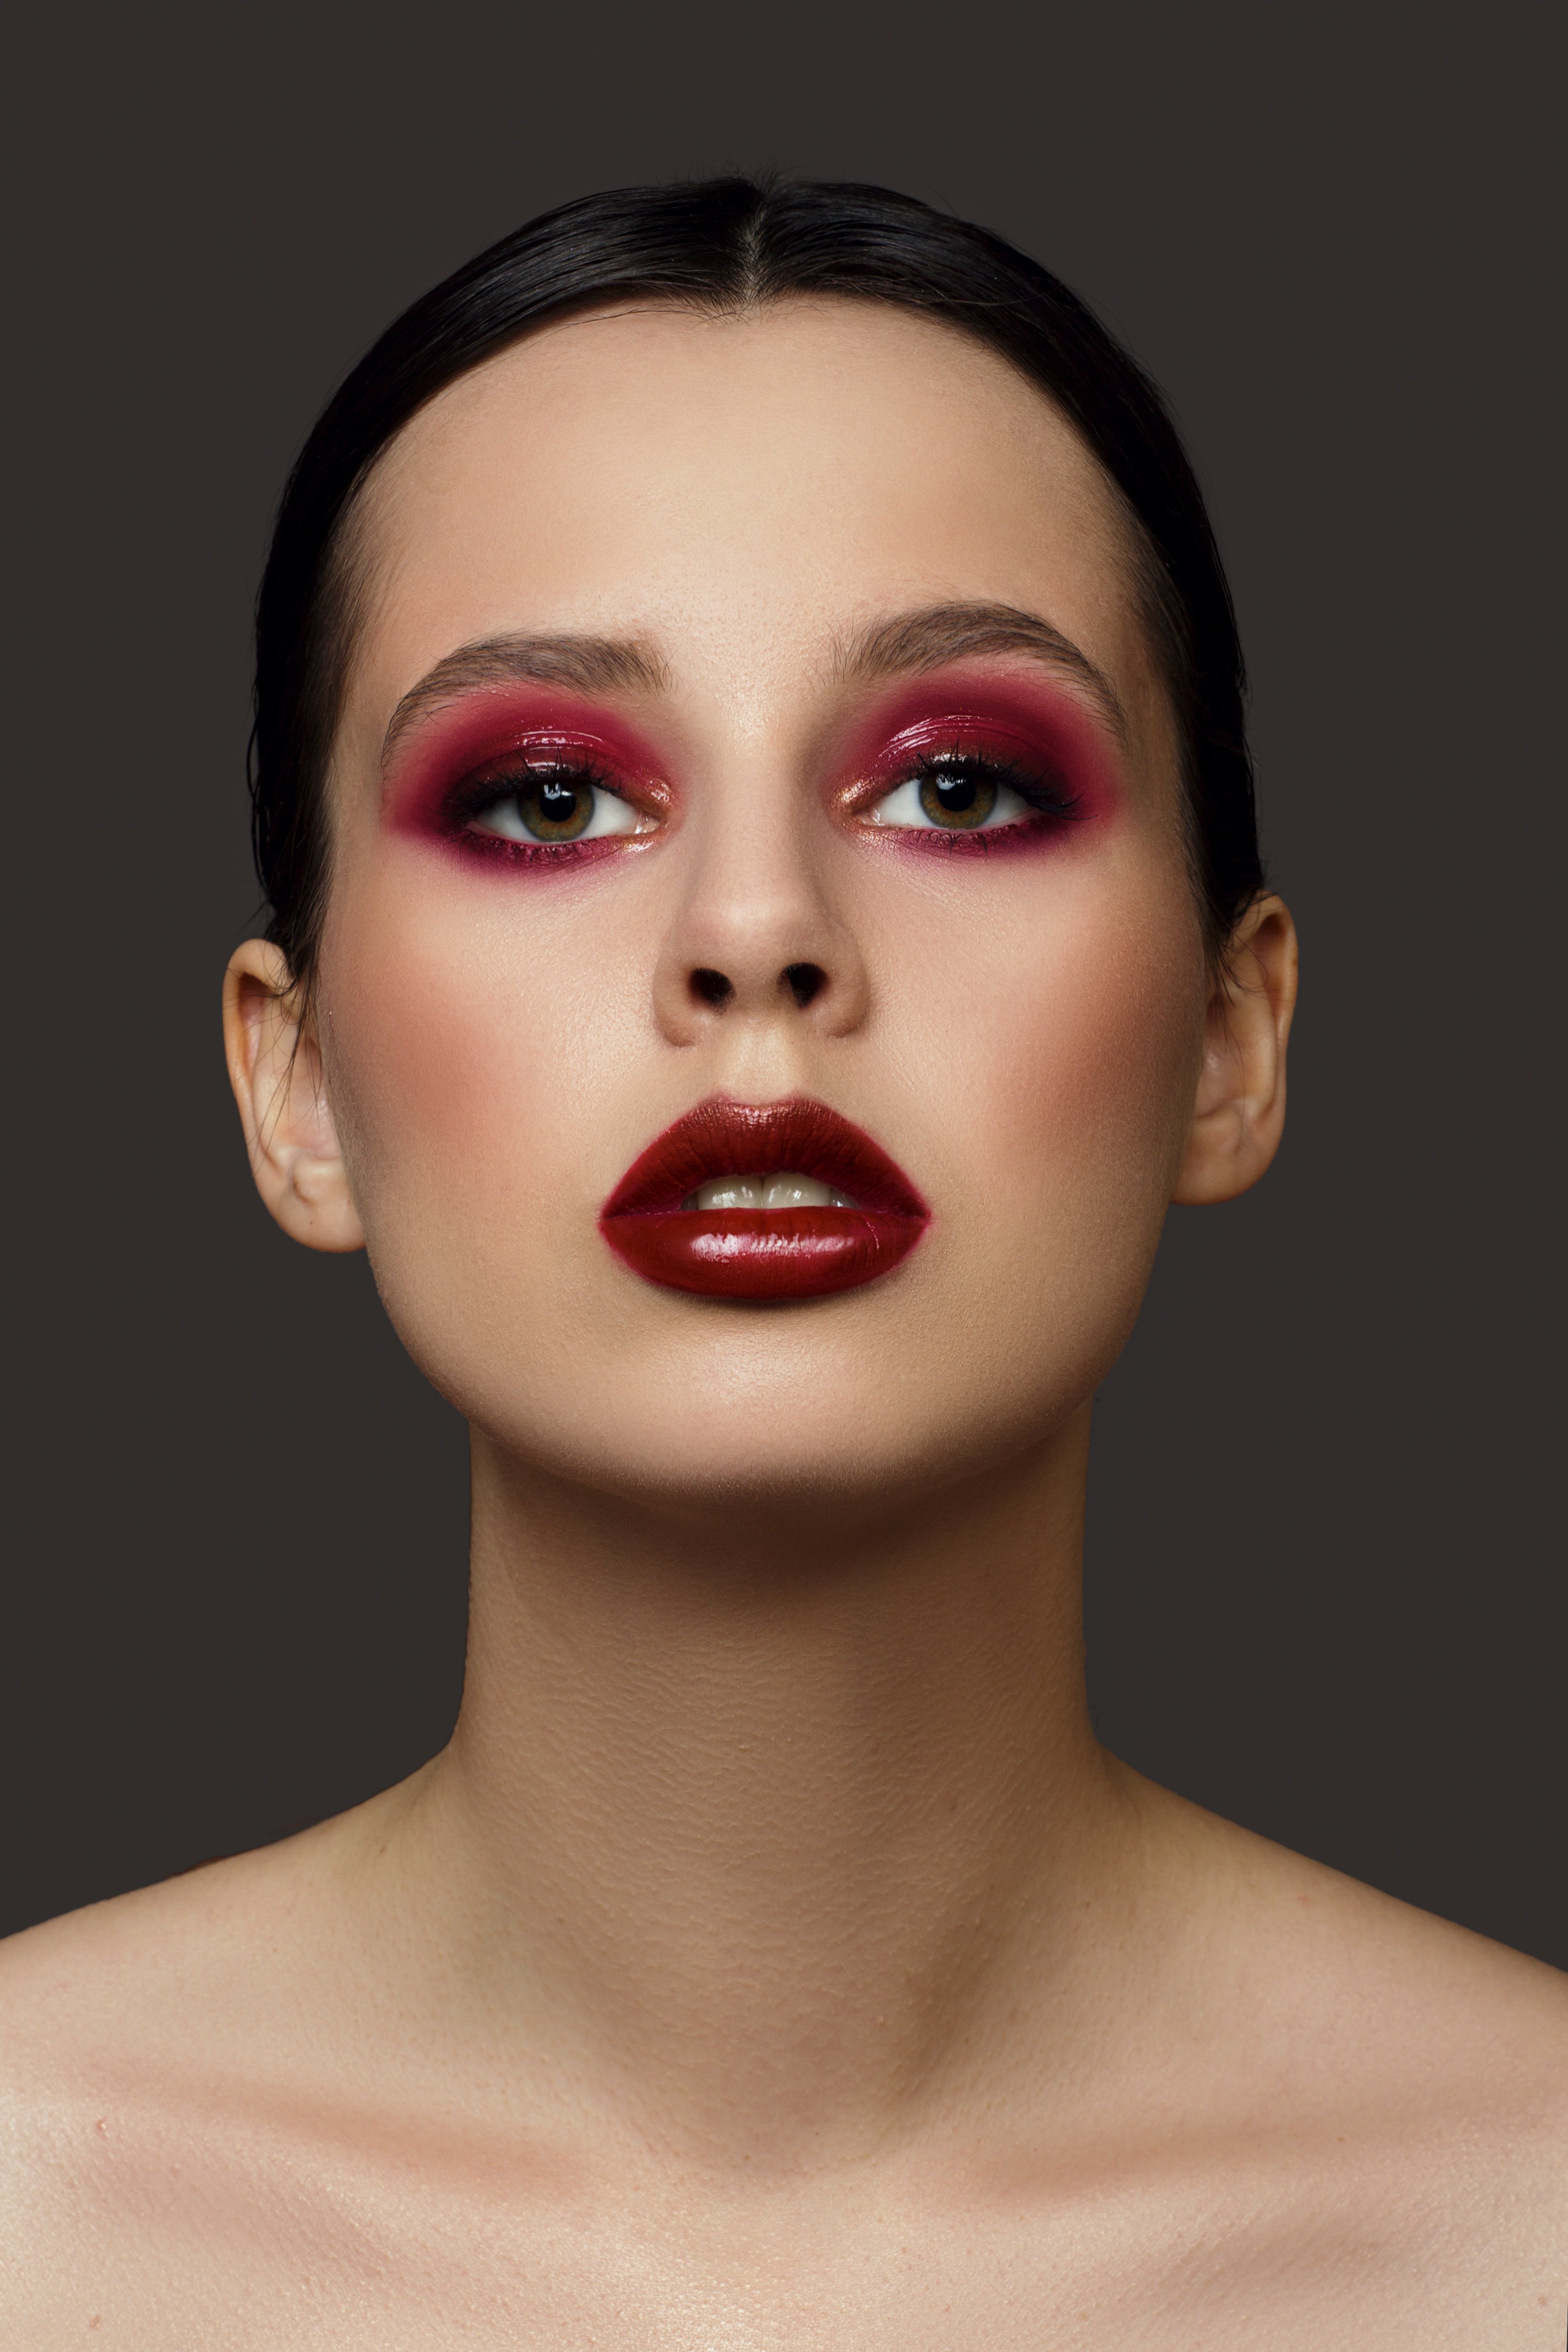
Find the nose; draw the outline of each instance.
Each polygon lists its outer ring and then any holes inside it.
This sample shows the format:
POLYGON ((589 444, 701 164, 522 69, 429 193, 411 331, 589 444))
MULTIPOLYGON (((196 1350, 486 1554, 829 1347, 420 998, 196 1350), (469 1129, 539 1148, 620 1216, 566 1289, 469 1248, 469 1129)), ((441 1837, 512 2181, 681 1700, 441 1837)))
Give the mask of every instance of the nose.
POLYGON ((773 797, 763 793, 750 805, 692 826, 692 863, 683 898, 662 948, 654 980, 654 1018, 670 1044, 693 1045, 713 1034, 718 1024, 765 1022, 805 1025, 819 1037, 847 1036, 865 1019, 869 992, 865 962, 852 928, 834 903, 786 799, 769 809, 758 804, 773 797))

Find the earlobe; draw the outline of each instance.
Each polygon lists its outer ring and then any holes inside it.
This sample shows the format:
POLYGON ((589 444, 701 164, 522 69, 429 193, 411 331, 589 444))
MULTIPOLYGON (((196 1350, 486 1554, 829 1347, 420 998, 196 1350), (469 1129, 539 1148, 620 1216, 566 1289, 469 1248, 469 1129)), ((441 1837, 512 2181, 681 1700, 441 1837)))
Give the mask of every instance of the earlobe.
POLYGON ((1223 1202, 1247 1190, 1267 1171, 1278 1148, 1284 1124, 1286 1050, 1297 990, 1298 950, 1295 926, 1279 898, 1268 893, 1253 902, 1237 927, 1222 969, 1215 976, 1206 1012, 1204 1047, 1194 1115, 1172 1199, 1180 1204, 1223 1202))
POLYGON ((250 939, 236 950, 226 970, 224 992, 224 1029, 228 1069, 258 1191, 275 1220, 292 1237, 316 1249, 340 1253, 362 1248, 364 1235, 351 1193, 327 1096, 319 1045, 309 1015, 280 950, 269 942, 250 939))

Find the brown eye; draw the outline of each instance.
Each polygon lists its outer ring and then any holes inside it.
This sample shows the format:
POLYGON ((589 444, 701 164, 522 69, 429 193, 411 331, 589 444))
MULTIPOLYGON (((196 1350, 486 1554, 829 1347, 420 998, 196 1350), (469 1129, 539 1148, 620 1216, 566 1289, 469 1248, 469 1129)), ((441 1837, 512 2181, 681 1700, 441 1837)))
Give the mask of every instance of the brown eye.
POLYGON ((593 786, 585 781, 547 772, 530 780, 516 794, 516 806, 528 833, 542 841, 566 841, 584 834, 594 815, 595 796, 593 786))
POLYGON ((979 828, 995 809, 998 794, 995 782, 983 773, 958 767, 928 772, 919 782, 919 798, 921 809, 933 824, 950 831, 979 828))
POLYGON ((651 829, 626 800, 584 772, 542 765, 522 771, 510 791, 503 790, 469 820, 468 830, 518 843, 556 845, 651 829))
POLYGON ((596 783, 586 770, 569 767, 525 767, 504 781, 496 778, 496 794, 467 820, 469 833, 490 833, 505 842, 540 842, 559 847, 566 842, 592 842, 613 833, 651 833, 655 826, 607 783, 596 783))

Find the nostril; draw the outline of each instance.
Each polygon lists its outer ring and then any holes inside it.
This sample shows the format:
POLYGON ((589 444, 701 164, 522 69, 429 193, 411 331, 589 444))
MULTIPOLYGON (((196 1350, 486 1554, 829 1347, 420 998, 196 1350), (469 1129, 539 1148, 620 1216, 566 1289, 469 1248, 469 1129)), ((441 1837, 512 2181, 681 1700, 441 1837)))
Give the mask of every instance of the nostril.
POLYGON ((716 1007, 723 1005, 734 993, 732 983, 725 974, 712 968, 698 968, 691 971, 689 984, 694 994, 709 1005, 716 1007))
POLYGON ((826 975, 819 966, 807 962, 797 962, 785 968, 783 977, 797 1006, 803 1009, 809 1005, 826 983, 826 975))

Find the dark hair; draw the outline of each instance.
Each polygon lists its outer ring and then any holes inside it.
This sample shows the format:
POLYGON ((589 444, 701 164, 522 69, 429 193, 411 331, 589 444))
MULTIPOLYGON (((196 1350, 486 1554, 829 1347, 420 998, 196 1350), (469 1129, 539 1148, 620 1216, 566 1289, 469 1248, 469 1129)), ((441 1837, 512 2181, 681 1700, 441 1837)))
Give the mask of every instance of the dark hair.
POLYGON ((630 188, 587 196, 532 221, 484 252, 408 308, 353 370, 312 430, 286 488, 258 604, 256 703, 250 768, 255 859, 273 914, 269 930, 300 981, 312 977, 326 897, 329 844, 323 791, 353 635, 353 598, 344 527, 370 469, 402 426, 443 388, 539 324, 615 298, 651 298, 720 315, 794 295, 882 300, 943 321, 1005 358, 1057 404, 1105 468, 1136 521, 1146 616, 1179 723, 1190 855, 1209 945, 1217 951, 1262 882, 1244 716, 1245 676, 1229 593, 1200 491, 1158 391, 1071 290, 996 236, 898 194, 858 184, 757 182, 731 176, 699 184, 630 188))

